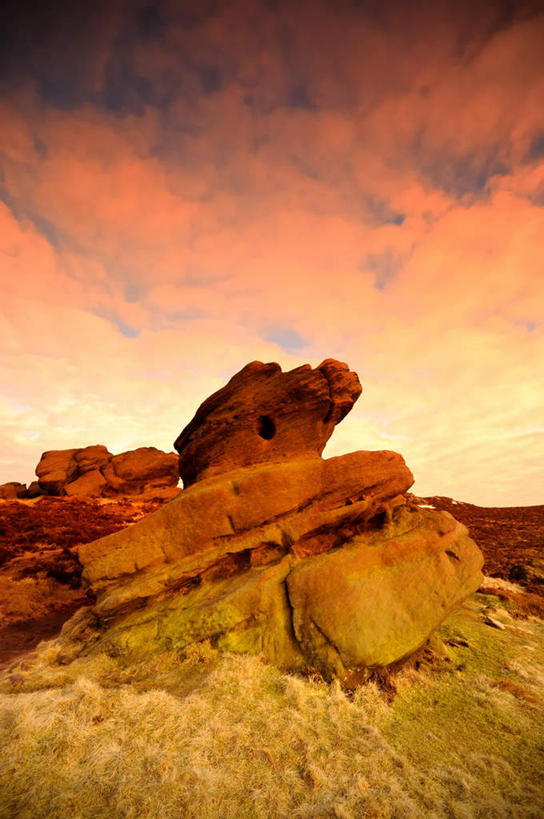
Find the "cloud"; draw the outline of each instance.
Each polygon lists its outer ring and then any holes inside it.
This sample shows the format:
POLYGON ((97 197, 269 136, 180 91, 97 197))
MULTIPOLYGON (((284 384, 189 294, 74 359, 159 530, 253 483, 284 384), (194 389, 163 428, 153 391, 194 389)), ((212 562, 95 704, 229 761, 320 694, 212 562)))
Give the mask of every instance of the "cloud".
POLYGON ((277 360, 286 368, 332 356, 348 361, 361 375, 365 393, 328 445, 331 453, 360 448, 399 448, 417 476, 416 490, 489 504, 541 502, 543 326, 544 161, 540 149, 544 19, 528 3, 506 13, 484 3, 435 4, 428 14, 408 13, 405 4, 346 3, 286 4, 208 4, 190 14, 174 2, 137 7, 118 3, 110 14, 67 18, 58 36, 41 37, 42 17, 28 31, 29 57, 18 47, 8 49, 12 93, 0 100, 3 129, 0 174, 4 333, 0 355, 4 397, 3 480, 29 479, 42 449, 105 442, 113 451, 149 443, 167 449, 202 400, 251 359, 277 360), (68 77, 74 54, 68 36, 88 24, 89 46, 79 34, 71 39, 82 52, 79 71, 68 77), (50 67, 46 56, 59 49, 50 67))

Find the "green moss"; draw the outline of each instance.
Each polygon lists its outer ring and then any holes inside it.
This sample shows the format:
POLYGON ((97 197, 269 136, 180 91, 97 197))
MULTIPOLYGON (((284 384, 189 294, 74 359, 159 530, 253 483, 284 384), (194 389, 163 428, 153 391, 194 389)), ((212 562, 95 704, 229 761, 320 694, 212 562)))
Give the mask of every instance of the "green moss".
POLYGON ((156 654, 166 650, 183 650, 188 646, 209 638, 215 647, 238 653, 261 653, 270 661, 282 667, 297 668, 302 664, 302 656, 292 632, 291 614, 283 581, 289 567, 288 561, 282 561, 275 565, 253 569, 239 576, 204 584, 184 595, 159 601, 133 612, 109 628, 92 650, 102 650, 106 647, 115 652, 129 653, 132 659, 156 654))
POLYGON ((544 807, 542 711, 544 703, 544 623, 508 620, 504 630, 495 629, 485 623, 486 607, 490 601, 477 594, 447 619, 437 633, 446 645, 450 659, 444 659, 438 670, 408 684, 401 685, 390 710, 382 717, 380 728, 394 748, 419 768, 431 772, 445 786, 452 771, 456 771, 455 788, 459 790, 459 770, 467 781, 477 777, 481 792, 493 794, 493 788, 510 802, 544 807))

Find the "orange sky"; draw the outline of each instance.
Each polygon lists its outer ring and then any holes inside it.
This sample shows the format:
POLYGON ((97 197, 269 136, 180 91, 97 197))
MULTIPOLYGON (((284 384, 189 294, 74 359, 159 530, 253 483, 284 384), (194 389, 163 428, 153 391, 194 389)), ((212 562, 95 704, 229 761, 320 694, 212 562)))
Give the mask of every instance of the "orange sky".
POLYGON ((104 443, 113 452, 148 444, 168 450, 201 401, 250 360, 277 361, 285 368, 333 357, 346 361, 360 375, 364 395, 330 440, 325 456, 358 449, 392 449, 402 453, 416 477, 415 491, 488 505, 544 504, 544 16, 539 3, 441 2, 426 5, 397 2, 202 2, 197 12, 184 2, 89 4, 84 12, 70 5, 59 18, 28 0, 15 5, 0 45, 0 272, 3 280, 0 307, 0 481, 30 481, 42 450, 104 443))

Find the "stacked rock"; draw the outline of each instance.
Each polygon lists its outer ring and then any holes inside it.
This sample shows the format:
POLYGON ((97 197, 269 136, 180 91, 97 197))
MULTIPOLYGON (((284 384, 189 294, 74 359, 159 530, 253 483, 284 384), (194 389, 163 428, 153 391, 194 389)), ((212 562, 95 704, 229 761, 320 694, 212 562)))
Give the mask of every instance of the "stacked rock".
POLYGON ((355 679, 366 669, 388 665, 416 651, 455 606, 479 587, 483 557, 463 526, 447 513, 418 507, 406 495, 414 479, 400 454, 387 451, 353 453, 323 460, 321 453, 336 424, 346 416, 362 391, 358 378, 345 364, 329 359, 313 370, 308 364, 284 374, 278 364, 250 363, 204 403, 176 441, 180 473, 187 487, 177 498, 129 528, 80 547, 84 583, 97 599, 96 606, 73 619, 63 631, 76 653, 87 644, 114 646, 116 651, 144 654, 169 648, 180 649, 206 638, 225 650, 260 653, 283 668, 315 667, 328 677, 355 679))
POLYGON ((140 496, 166 498, 173 498, 178 492, 177 486, 179 478, 176 453, 165 453, 154 447, 143 447, 113 456, 104 445, 91 445, 83 448, 44 452, 36 468, 39 487, 45 494, 56 495, 103 497, 140 496))

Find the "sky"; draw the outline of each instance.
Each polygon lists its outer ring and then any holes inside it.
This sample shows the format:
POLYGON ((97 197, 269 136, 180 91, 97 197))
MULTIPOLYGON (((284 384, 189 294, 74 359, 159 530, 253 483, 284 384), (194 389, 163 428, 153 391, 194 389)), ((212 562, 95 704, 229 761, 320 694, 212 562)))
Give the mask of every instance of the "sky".
POLYGON ((145 445, 172 451, 172 443, 203 400, 250 360, 277 361, 286 369, 332 357, 347 362, 359 375, 364 393, 328 443, 325 457, 361 449, 399 451, 417 478, 413 491, 491 506, 544 504, 544 8, 540 0, 523 2, 359 0, 274 0, 57 3, 9 0, 0 23, 0 481, 30 482, 42 451, 104 443, 113 453, 145 445))

